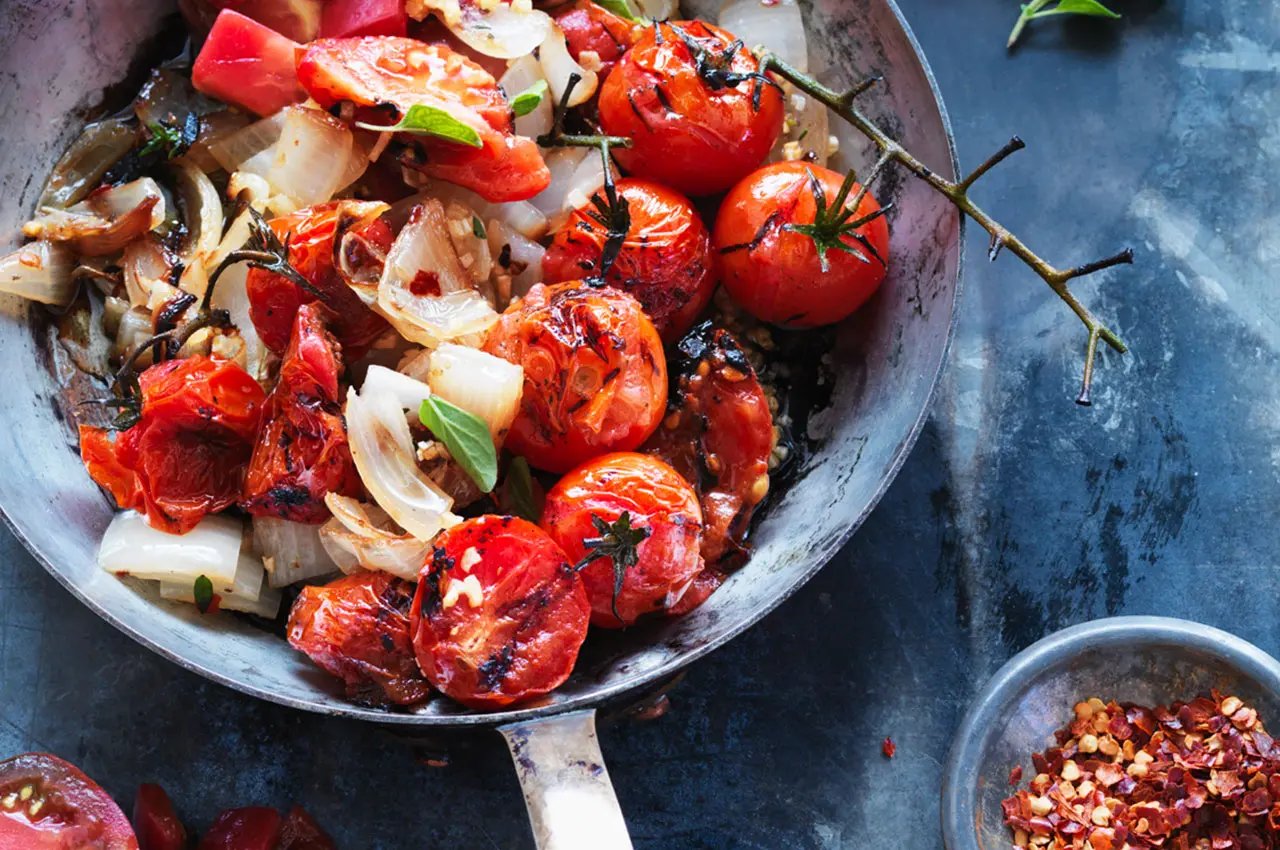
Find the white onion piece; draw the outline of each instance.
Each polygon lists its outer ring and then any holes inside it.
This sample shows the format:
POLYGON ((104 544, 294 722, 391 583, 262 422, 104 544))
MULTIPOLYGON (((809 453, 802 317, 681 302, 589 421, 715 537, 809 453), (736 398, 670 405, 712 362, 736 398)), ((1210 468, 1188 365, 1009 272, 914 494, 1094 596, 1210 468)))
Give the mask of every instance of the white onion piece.
POLYGON ((267 376, 268 350, 258 334, 250 316, 250 305, 246 287, 249 268, 247 263, 236 263, 225 270, 219 278, 210 301, 211 308, 227 311, 245 346, 245 361, 242 365, 249 374, 261 383, 267 376))
POLYGON ((104 533, 98 556, 99 566, 107 572, 169 582, 194 584, 195 579, 204 574, 215 586, 232 584, 235 580, 242 543, 243 527, 239 520, 219 515, 205 516, 194 528, 182 535, 171 534, 152 528, 143 516, 133 511, 125 511, 115 515, 104 533))
POLYGON ((412 412, 415 416, 423 402, 433 393, 427 383, 383 366, 371 366, 367 371, 361 390, 362 394, 390 395, 396 399, 403 409, 412 412))
POLYGON ((475 193, 462 187, 442 181, 431 180, 425 183, 418 195, 411 199, 414 204, 433 198, 445 205, 455 203, 468 208, 486 224, 491 220, 497 220, 505 223, 529 239, 539 239, 548 232, 547 218, 539 208, 529 201, 520 201, 504 203, 493 203, 485 200, 475 193))
POLYGON ((276 588, 335 572, 338 568, 319 541, 319 525, 300 523, 269 516, 257 516, 252 519, 254 547, 260 554, 268 573, 270 586, 276 588))
POLYGON ((74 253, 65 244, 37 241, 23 246, 0 258, 0 292, 6 293, 42 303, 63 307, 73 302, 79 286, 72 274, 75 268, 74 253))
POLYGON ((574 86, 567 105, 573 107, 587 102, 595 93, 598 83, 598 75, 593 71, 588 71, 574 60, 567 49, 564 33, 555 24, 538 47, 538 60, 551 91, 552 102, 559 104, 568 86, 571 76, 576 74, 580 79, 574 86))
MULTIPOLYGON (((281 602, 281 594, 279 590, 268 586, 266 572, 260 559, 253 553, 242 551, 238 560, 237 580, 233 589, 214 587, 214 593, 219 595, 218 610, 230 610, 248 613, 272 620, 277 616, 281 602)), ((194 584, 161 581, 159 585, 160 598, 194 604, 194 584)))
POLYGON ((148 306, 156 282, 168 283, 171 266, 169 256, 159 241, 153 238, 142 238, 132 241, 126 246, 121 259, 124 284, 131 306, 138 307, 148 306))
POLYGON ((461 264, 447 230, 443 208, 439 201, 429 200, 415 207, 407 223, 397 236, 388 254, 378 289, 375 309, 389 321, 403 337, 415 343, 432 347, 442 342, 487 330, 497 319, 497 314, 485 299, 471 288, 471 277, 461 264), (432 275, 440 295, 413 293, 413 283, 420 273, 432 275))
MULTIPOLYGON (((778 0, 768 4, 755 0, 727 0, 720 9, 718 25, 743 41, 748 48, 764 47, 801 71, 807 71, 809 66, 807 40, 798 0, 778 0)), ((641 0, 642 7, 650 2, 663 3, 670 0, 641 0)), ((646 16, 656 18, 646 10, 646 16)))
POLYGON ((132 240, 160 226, 166 219, 166 205, 163 191, 153 178, 146 177, 106 189, 67 209, 40 208, 38 217, 23 227, 24 234, 32 238, 70 242, 78 253, 88 256, 105 256, 120 251, 132 240))
POLYGON ((381 570, 410 581, 417 581, 421 569, 431 551, 431 541, 422 541, 391 527, 392 523, 386 512, 373 505, 367 505, 335 493, 329 493, 325 500, 334 517, 321 527, 320 538, 332 558, 347 574, 359 569, 381 570))
MULTIPOLYGON (((499 80, 499 84, 510 99, 515 97, 540 81, 545 82, 546 78, 539 61, 531 53, 512 60, 507 70, 499 80)), ((537 107, 529 113, 515 118, 514 127, 517 134, 525 137, 534 138, 550 132, 553 126, 554 102, 549 90, 542 98, 537 107)))
POLYGON ((603 161, 597 150, 584 148, 557 148, 544 157, 552 178, 548 187, 530 200, 547 218, 549 228, 554 231, 562 224, 572 210, 588 202, 591 196, 604 185, 603 161))
POLYGON ((508 296, 523 296, 536 284, 542 282, 542 262, 546 249, 539 243, 526 238, 519 233, 510 230, 498 222, 493 222, 488 230, 491 252, 500 257, 504 246, 508 246, 509 265, 506 272, 511 275, 512 281, 511 291, 508 296))
POLYGON ((42 207, 65 208, 80 201, 100 183, 104 174, 131 150, 139 137, 134 125, 122 118, 110 118, 86 125, 82 133, 71 145, 53 168, 38 204, 42 207))
POLYGON ((443 344, 431 353, 428 370, 428 384, 432 393, 484 420, 489 427, 496 447, 500 447, 518 411, 523 387, 523 370, 520 366, 476 349, 453 344, 443 344))
MULTIPOLYGON (((264 177, 249 172, 237 171, 230 175, 227 186, 227 196, 234 200, 243 200, 260 212, 264 210, 267 202, 271 195, 271 186, 264 177)), ((246 218, 245 223, 245 233, 247 238, 248 231, 246 218)))
POLYGON ((224 220, 221 198, 217 189, 206 174, 190 164, 180 163, 175 165, 175 184, 182 202, 185 224, 189 233, 189 245, 183 258, 186 262, 179 284, 182 289, 201 298, 207 286, 206 262, 217 250, 223 236, 224 220))
POLYGON ((345 412, 352 455, 361 480, 376 503, 388 513, 395 522, 419 540, 430 541, 451 519, 452 500, 423 475, 418 467, 409 427, 400 402, 390 394, 358 394, 352 388, 348 393, 345 412))
POLYGON ((353 139, 351 129, 324 111, 302 107, 290 107, 284 110, 285 116, 271 168, 266 176, 273 189, 301 207, 328 201, 343 184, 352 158, 353 139))
POLYGON ((286 112, 282 111, 259 121, 209 144, 209 153, 226 172, 244 171, 266 177, 274 163, 275 155, 274 147, 282 135, 286 112))
MULTIPOLYGON (((132 308, 121 315, 117 329, 112 354, 121 355, 134 351, 143 341, 155 334, 151 313, 144 308, 132 308)), ((151 355, 149 351, 139 357, 137 364, 143 366, 150 363, 151 355)))
POLYGON ((460 10, 460 14, 447 14, 442 17, 452 33, 468 46, 486 56, 502 59, 511 59, 531 53, 541 45, 553 28, 552 19, 544 12, 532 9, 527 3, 522 8, 512 3, 500 3, 488 11, 484 11, 476 4, 468 4, 460 10))
POLYGON ((680 17, 677 0, 631 0, 631 4, 639 6, 639 16, 655 21, 663 21, 680 17))

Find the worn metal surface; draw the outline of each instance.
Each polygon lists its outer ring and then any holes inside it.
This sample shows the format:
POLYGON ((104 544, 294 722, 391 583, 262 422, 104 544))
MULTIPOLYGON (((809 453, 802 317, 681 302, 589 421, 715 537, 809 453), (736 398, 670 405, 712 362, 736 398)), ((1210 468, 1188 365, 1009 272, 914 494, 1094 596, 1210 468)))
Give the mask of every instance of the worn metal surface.
POLYGON ((1069 706, 1098 695, 1123 703, 1158 706, 1215 690, 1224 695, 1236 695, 1266 718, 1280 712, 1280 662, 1257 647, 1219 629, 1172 617, 1108 617, 1067 628, 1038 642, 1011 659, 980 692, 959 726, 943 779, 942 827, 945 850, 995 850, 1009 845, 1009 833, 1001 818, 1001 801, 1011 793, 1010 772, 1018 767, 1028 779, 1036 774, 1030 754, 1042 752, 1054 739, 1054 733, 1076 719, 1069 706))
MULTIPOLYGON (((1135 348, 1124 360, 1106 355, 1091 411, 1073 406, 1082 337, 1041 283, 1010 259, 969 266, 959 331, 932 420, 892 489, 840 557, 759 626, 692 667, 662 720, 603 726, 600 739, 638 849, 809 850, 832 848, 938 848, 938 784, 953 731, 972 695, 1006 658, 1051 630, 1108 613, 1165 613, 1232 630, 1270 652, 1280 651, 1278 484, 1280 393, 1274 264, 1280 250, 1275 174, 1280 171, 1280 10, 1265 0, 1118 0, 1125 22, 1037 22, 1012 58, 1002 46, 1018 4, 1001 0, 903 0, 902 5, 933 64, 956 127, 963 163, 976 163, 1016 131, 1031 145, 986 179, 978 197, 1055 261, 1083 261, 1129 242, 1138 250, 1138 266, 1106 273, 1082 289, 1135 348), (892 762, 879 754, 886 734, 899 745, 892 762)), ((456 847, 525 850, 531 846, 509 757, 497 740, 436 771, 414 764, 402 744, 360 723, 316 717, 251 700, 175 668, 96 619, 5 538, 0 565, 0 751, 46 747, 78 761, 126 801, 138 781, 162 780, 194 823, 207 824, 219 807, 250 801, 310 806, 349 848, 456 847)), ((14 444, 4 446, 6 464, 23 464, 14 444)), ((974 258, 986 246, 971 233, 974 258)))
MULTIPOLYGON (((77 452, 55 442, 57 433, 74 445, 74 431, 59 405, 61 375, 39 355, 45 339, 39 313, 0 316, 0 350, 12 365, 8 404, 0 409, 0 435, 40 434, 44 439, 26 453, 33 473, 0 477, 0 508, 21 539, 69 590, 110 622, 180 665, 250 694, 294 707, 415 728, 490 726, 615 701, 662 680, 739 633, 781 602, 834 555, 884 492, 919 433, 950 336, 960 257, 958 213, 919 181, 885 181, 880 200, 890 205, 892 266, 878 296, 839 330, 822 369, 829 370, 829 397, 808 419, 805 454, 788 487, 777 487, 754 530, 752 560, 702 606, 685 616, 595 637, 586 644, 571 679, 539 703, 487 714, 467 710, 448 700, 431 700, 410 713, 389 713, 356 706, 343 696, 338 681, 322 673, 273 634, 225 616, 216 629, 188 604, 159 603, 156 585, 119 581, 96 567, 97 545, 114 509, 83 472, 77 452)), ((807 7, 815 64, 833 68, 826 76, 835 85, 856 81, 836 70, 855 55, 889 80, 865 101, 870 114, 892 124, 900 137, 939 172, 953 177, 954 150, 929 74, 891 1, 850 4, 821 0, 807 7)), ((109 2, 99 6, 67 5, 68 14, 38 33, 0 18, 0 69, 10 69, 14 84, 0 91, 0 115, 32 102, 47 118, 28 134, 80 123, 67 109, 99 98, 103 80, 119 79, 129 43, 141 46, 146 34, 97 27, 98 18, 116 15, 109 2), (65 95, 43 102, 42 67, 62 68, 65 95), (41 52, 55 42, 66 46, 59 54, 41 52), (111 61, 103 62, 99 43, 107 43, 111 61), (80 102, 71 102, 78 83, 80 102)), ((7 186, 48 171, 50 146, 10 146, 0 161, 0 183, 7 186)), ((33 205, 22 193, 0 194, 0 233, 15 233, 33 205)), ((846 159, 864 170, 874 161, 874 150, 841 131, 846 159)))

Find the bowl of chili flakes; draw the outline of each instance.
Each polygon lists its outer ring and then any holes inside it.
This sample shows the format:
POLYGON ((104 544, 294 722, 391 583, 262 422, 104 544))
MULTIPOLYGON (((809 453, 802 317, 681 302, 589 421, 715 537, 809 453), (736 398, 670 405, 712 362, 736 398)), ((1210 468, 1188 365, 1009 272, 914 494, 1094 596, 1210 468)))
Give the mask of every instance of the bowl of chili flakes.
MULTIPOLYGON (((979 693, 957 730, 943 778, 941 820, 946 850, 1004 850, 1018 845, 1006 818, 1030 785, 1034 797, 1048 756, 1056 791, 1043 796, 1058 799, 1059 765, 1072 756, 1078 739, 1070 733, 1081 723, 1081 710, 1090 703, 1140 707, 1168 707, 1186 703, 1195 707, 1220 705, 1227 695, 1256 711, 1258 732, 1268 720, 1272 729, 1280 729, 1280 662, 1255 646, 1224 631, 1197 623, 1165 617, 1111 617, 1067 628, 1038 641, 1005 664, 979 693)), ((1036 846, 1108 846, 1105 836, 1116 834, 1104 828, 1092 844, 1089 827, 1074 841, 1070 835, 1060 844, 1056 834, 1036 846)), ((1110 845, 1112 850, 1148 847, 1153 836, 1136 835, 1131 831, 1110 845)), ((1174 777, 1190 787, 1210 776, 1208 768, 1174 777)), ((1269 834, 1263 847, 1280 847, 1269 834)), ((1274 750, 1275 766, 1280 770, 1280 749, 1274 750)), ((1256 821, 1267 830, 1266 815, 1256 821)), ((1248 746, 1256 753, 1251 733, 1248 746)), ((1239 841, 1224 846, 1243 847, 1239 841)), ((1222 807, 1216 798, 1209 805, 1222 807)))

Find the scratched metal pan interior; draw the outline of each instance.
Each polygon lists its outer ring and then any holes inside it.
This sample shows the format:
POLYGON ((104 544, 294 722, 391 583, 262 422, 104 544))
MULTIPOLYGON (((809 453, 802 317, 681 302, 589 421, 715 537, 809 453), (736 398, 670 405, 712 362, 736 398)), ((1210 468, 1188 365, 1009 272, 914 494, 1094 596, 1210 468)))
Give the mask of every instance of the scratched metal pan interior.
MULTIPOLYGON (((798 454, 754 528, 752 560, 701 607, 687 615, 614 634, 592 635, 572 679, 544 701, 501 713, 475 714, 442 698, 408 714, 359 707, 345 700, 335 683, 270 631, 229 616, 203 620, 191 606, 160 602, 153 591, 108 575, 96 566, 96 547, 113 509, 80 465, 69 403, 85 379, 75 372, 47 312, 5 300, 0 315, 0 353, 6 366, 5 402, 0 408, 0 448, 9 468, 0 479, 0 506, 8 523, 40 562, 79 599, 126 634, 186 668, 254 696, 303 709, 388 723, 425 726, 482 726, 618 701, 654 685, 741 632, 782 602, 833 556, 871 510, 906 457, 922 424, 949 342, 961 262, 961 222, 950 205, 914 178, 891 172, 875 188, 882 203, 892 203, 890 273, 880 293, 850 321, 828 332, 820 392, 817 356, 795 358, 796 391, 793 411, 806 427, 796 438, 798 454)), ((0 233, 6 247, 17 244, 19 227, 31 214, 45 176, 62 151, 111 96, 104 84, 126 80, 156 58, 147 50, 174 9, 161 0, 47 0, 40 14, 6 14, 0 22, 0 113, 9 116, 0 155, 0 233)), ((829 85, 847 85, 873 72, 885 80, 861 99, 865 111, 938 172, 953 178, 955 161, 949 125, 927 64, 892 0, 816 0, 804 5, 813 69, 829 85)), ((867 143, 848 127, 832 125, 840 140, 840 166, 869 167, 875 159, 867 143)))

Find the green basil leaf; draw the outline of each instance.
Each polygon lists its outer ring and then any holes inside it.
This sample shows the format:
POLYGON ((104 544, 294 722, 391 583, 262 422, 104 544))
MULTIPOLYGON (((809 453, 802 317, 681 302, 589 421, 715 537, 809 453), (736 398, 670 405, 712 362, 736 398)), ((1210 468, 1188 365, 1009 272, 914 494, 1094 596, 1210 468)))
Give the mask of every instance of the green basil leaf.
POLYGON ((213 602, 214 597, 212 582, 208 577, 202 574, 195 579, 193 589, 194 601, 199 611, 203 614, 208 612, 213 602))
POLYGON ((639 19, 632 11, 626 0, 593 0, 596 4, 609 11, 629 21, 635 21, 639 19))
POLYGON ((389 126, 376 125, 355 121, 355 126, 365 129, 381 132, 403 132, 418 135, 426 135, 477 148, 482 147, 483 143, 477 131, 470 126, 460 121, 443 109, 423 104, 412 105, 397 124, 389 126))
POLYGON ((509 466, 503 489, 503 508, 513 514, 536 524, 540 518, 534 498, 531 470, 525 457, 515 457, 509 466))
POLYGON ((544 80, 539 80, 511 99, 511 108, 517 117, 527 115, 537 108, 548 91, 548 83, 544 80))
POLYGON ((433 395, 425 400, 420 407, 419 416, 421 423, 431 431, 433 435, 443 443, 452 456, 485 494, 492 491, 497 481, 497 454, 487 424, 477 416, 433 395))
POLYGON ((486 239, 487 237, 486 231, 483 223, 478 216, 473 215, 472 222, 472 230, 475 237, 479 239, 486 239))
POLYGON ((1048 13, 1055 14, 1075 14, 1091 16, 1106 17, 1114 19, 1120 19, 1121 15, 1111 10, 1096 0, 1060 0, 1057 6, 1048 13))

